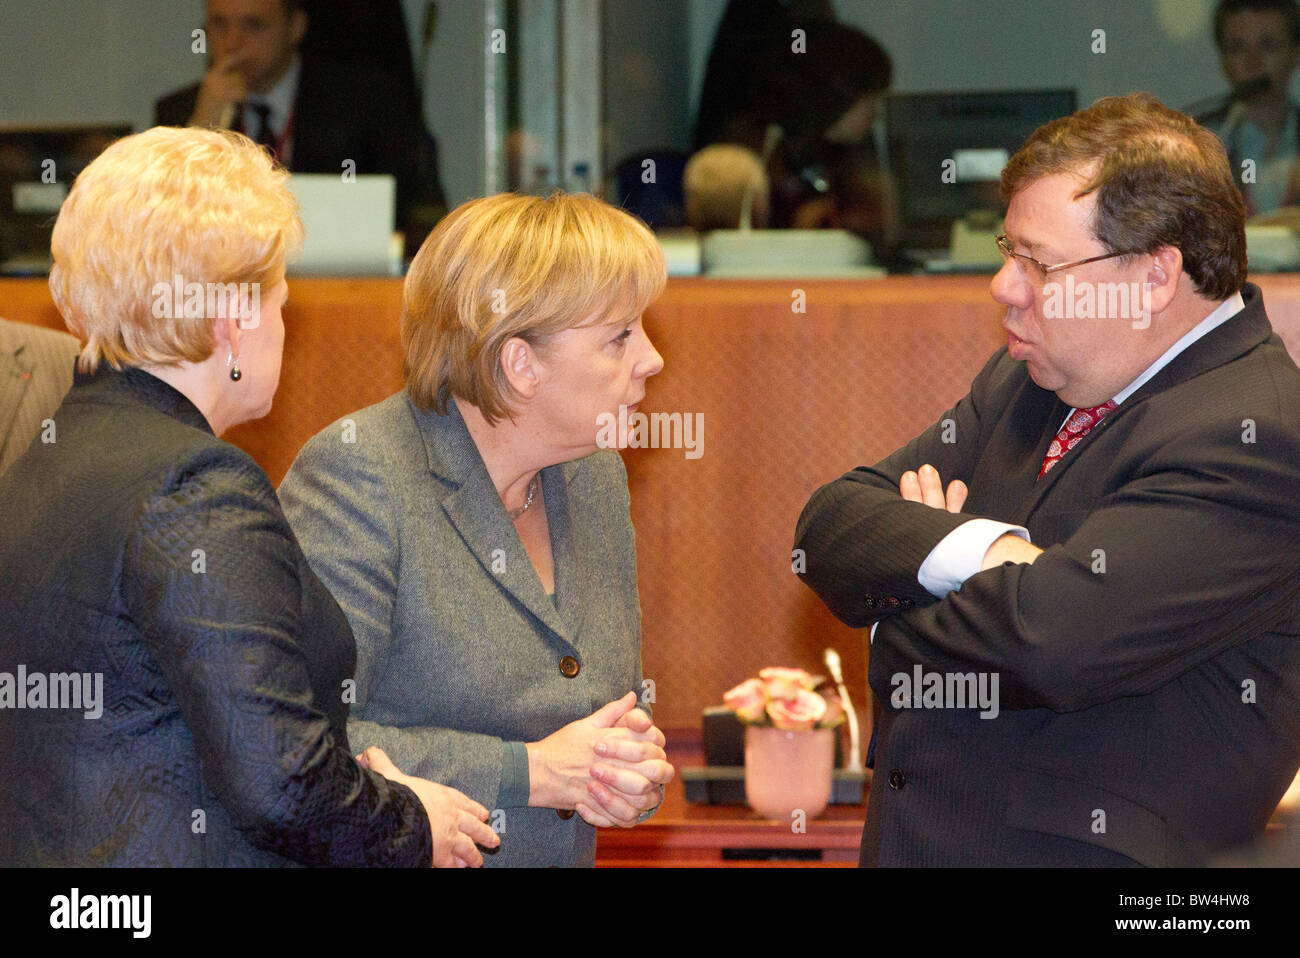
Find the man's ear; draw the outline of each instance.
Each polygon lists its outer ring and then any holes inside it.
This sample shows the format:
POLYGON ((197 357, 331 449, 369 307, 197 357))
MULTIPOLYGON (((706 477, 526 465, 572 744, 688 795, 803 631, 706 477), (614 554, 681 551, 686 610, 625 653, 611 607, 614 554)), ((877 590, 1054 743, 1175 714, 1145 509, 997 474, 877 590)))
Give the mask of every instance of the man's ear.
POLYGON ((1152 255, 1152 261, 1145 279, 1145 293, 1148 298, 1149 310, 1152 314, 1162 312, 1174 298, 1178 291, 1180 281, 1183 275, 1183 261, 1181 251, 1175 246, 1161 246, 1152 255))
POLYGON ((521 337, 511 337, 503 346, 500 358, 501 365, 508 381, 518 395, 525 400, 531 399, 536 393, 542 382, 542 370, 535 349, 521 337))

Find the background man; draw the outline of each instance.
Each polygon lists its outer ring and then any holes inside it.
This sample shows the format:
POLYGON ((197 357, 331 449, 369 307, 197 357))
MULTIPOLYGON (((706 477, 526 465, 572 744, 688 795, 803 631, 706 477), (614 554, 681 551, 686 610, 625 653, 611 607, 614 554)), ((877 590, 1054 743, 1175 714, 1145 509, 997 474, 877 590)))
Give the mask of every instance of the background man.
POLYGON ((1300 148, 1300 106, 1289 98, 1290 82, 1300 56, 1300 7, 1295 0, 1220 0, 1214 20, 1215 40, 1225 77, 1235 90, 1254 83, 1255 89, 1199 119, 1222 139, 1246 203, 1248 216, 1267 214, 1300 202, 1300 182, 1294 168, 1300 148), (1254 160, 1254 182, 1242 182, 1244 160, 1254 160))
MULTIPOLYGON (((391 173, 397 180, 397 226, 407 232, 408 250, 413 252, 446 208, 437 170, 436 145, 424 126, 418 102, 398 73, 359 63, 356 57, 339 59, 336 46, 317 46, 317 54, 299 54, 310 23, 302 0, 208 0, 205 29, 210 66, 202 81, 158 100, 154 114, 159 125, 224 127, 238 129, 269 148, 293 172, 342 174, 344 160, 354 160, 357 174, 391 173)), ((384 51, 384 56, 409 62, 409 47, 403 37, 398 49, 384 51)))
POLYGON ((806 582, 851 626, 878 620, 870 653, 869 680, 882 706, 862 858, 865 864, 976 865, 1162 865, 1191 863, 1250 839, 1264 824, 1300 765, 1300 374, 1267 320, 1259 290, 1245 281, 1244 210, 1222 147, 1208 131, 1144 94, 1108 99, 1037 130, 1003 172, 1006 262, 990 284, 1009 336, 956 406, 912 442, 873 467, 862 467, 818 490, 799 519, 796 545, 807 552, 806 582), (944 678, 964 673, 998 677, 999 710, 991 719, 955 700, 896 694, 918 669, 944 678), (1121 288, 1132 294, 1128 308, 1111 309, 1121 288))

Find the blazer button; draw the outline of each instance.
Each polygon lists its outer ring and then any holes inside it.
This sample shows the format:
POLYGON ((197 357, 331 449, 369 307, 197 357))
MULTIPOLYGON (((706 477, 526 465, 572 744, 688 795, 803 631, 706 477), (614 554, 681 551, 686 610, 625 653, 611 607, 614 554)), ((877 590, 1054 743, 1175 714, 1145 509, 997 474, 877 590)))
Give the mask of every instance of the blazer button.
POLYGON ((559 666, 561 674, 568 678, 575 678, 579 673, 581 668, 579 663, 576 658, 566 655, 560 659, 559 666))
POLYGON ((557 809, 556 811, 559 818, 565 820, 571 819, 576 812, 572 809, 557 809))
POLYGON ((889 773, 888 782, 891 789, 900 790, 904 785, 906 780, 902 771, 898 769, 894 769, 889 773))

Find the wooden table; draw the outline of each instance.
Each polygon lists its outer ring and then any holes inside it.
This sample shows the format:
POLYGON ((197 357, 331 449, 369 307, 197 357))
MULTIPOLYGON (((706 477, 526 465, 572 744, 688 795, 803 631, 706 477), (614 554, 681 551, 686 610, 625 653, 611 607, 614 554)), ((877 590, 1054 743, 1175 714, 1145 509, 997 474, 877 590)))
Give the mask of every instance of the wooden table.
POLYGON ((598 834, 596 857, 597 867, 856 867, 866 808, 865 803, 857 805, 831 805, 817 818, 806 822, 806 832, 795 832, 791 822, 764 819, 745 805, 705 805, 686 802, 680 768, 705 764, 697 730, 669 732, 669 759, 680 773, 666 788, 664 804, 650 820, 632 829, 601 829, 598 834))

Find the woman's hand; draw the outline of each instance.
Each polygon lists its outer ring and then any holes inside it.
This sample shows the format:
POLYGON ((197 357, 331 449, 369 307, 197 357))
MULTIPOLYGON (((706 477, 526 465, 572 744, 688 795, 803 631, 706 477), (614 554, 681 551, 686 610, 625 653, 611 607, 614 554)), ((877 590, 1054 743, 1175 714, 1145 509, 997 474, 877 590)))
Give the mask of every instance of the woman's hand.
POLYGON ((489 814, 487 809, 457 790, 420 778, 406 775, 397 768, 381 748, 372 747, 356 757, 359 764, 411 789, 421 800, 429 817, 434 846, 432 863, 434 867, 478 867, 482 865, 482 856, 475 843, 491 848, 499 846, 500 838, 485 822, 489 814))
POLYGON ((667 762, 663 748, 666 739, 645 711, 633 708, 620 719, 618 724, 645 738, 639 740, 597 743, 595 750, 598 760, 592 767, 587 800, 574 806, 586 822, 599 827, 631 827, 636 824, 641 813, 654 808, 663 801, 664 787, 675 776, 675 769, 667 762))
MULTIPOLYGON (((634 824, 641 811, 655 806, 659 799, 658 784, 671 779, 673 773, 662 747, 663 735, 636 706, 636 693, 630 692, 587 717, 565 726, 539 742, 528 744, 531 806, 558 808, 592 812, 593 796, 589 789, 594 774, 609 775, 616 791, 627 788, 624 798, 610 793, 613 808, 600 817, 610 824, 634 824)), ((583 815, 591 824, 607 824, 604 820, 597 822, 583 815)))

